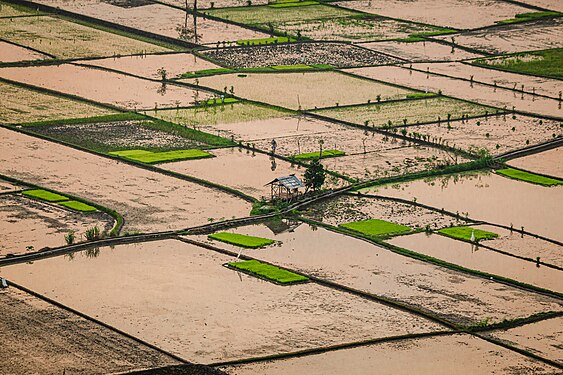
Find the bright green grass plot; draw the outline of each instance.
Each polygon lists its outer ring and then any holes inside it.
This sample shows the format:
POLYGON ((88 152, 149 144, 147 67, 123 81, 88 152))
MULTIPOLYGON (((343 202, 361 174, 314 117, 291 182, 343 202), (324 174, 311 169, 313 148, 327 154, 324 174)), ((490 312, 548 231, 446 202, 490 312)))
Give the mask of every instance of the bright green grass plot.
POLYGON ((193 150, 179 150, 163 152, 154 152, 143 150, 127 150, 110 152, 109 154, 140 162, 150 164, 164 162, 205 158, 214 156, 207 152, 200 150, 193 150))
POLYGON ((287 284, 300 282, 304 282, 309 280, 307 277, 300 275, 294 273, 269 264, 262 263, 256 260, 250 260, 246 261, 228 263, 228 266, 234 268, 274 281, 281 284, 287 284))
POLYGON ((438 234, 439 233, 451 238, 465 240, 470 242, 473 233, 475 241, 484 240, 489 240, 497 238, 498 234, 466 226, 461 226, 457 227, 446 228, 438 230, 438 234))
POLYGON ((68 197, 55 193, 40 189, 34 189, 32 190, 27 190, 22 192, 22 194, 26 196, 43 200, 50 202, 55 202, 68 201, 69 199, 68 197))
POLYGON ((83 212, 91 212, 96 211, 96 208, 87 204, 78 201, 71 200, 67 201, 59 202, 59 205, 78 211, 83 212))
POLYGON ((563 185, 563 181, 556 179, 542 176, 531 173, 510 168, 502 169, 496 171, 497 173, 507 177, 519 180, 536 184, 544 186, 552 186, 563 185))
POLYGON ((302 64, 297 64, 293 65, 279 65, 271 66, 272 69, 277 70, 303 70, 312 69, 312 67, 308 65, 302 64))
POLYGON ((411 231, 411 228, 401 225, 377 219, 370 219, 342 224, 338 226, 344 228, 367 235, 372 236, 382 236, 406 233, 411 231))
POLYGON ((234 245, 247 248, 258 248, 267 246, 276 242, 270 239, 252 236, 233 233, 225 232, 220 232, 209 235, 208 238, 234 245))
POLYGON ((319 156, 321 159, 328 158, 342 156, 346 155, 346 153, 342 151, 338 150, 323 150, 321 155, 320 150, 319 152, 305 153, 292 156, 291 158, 297 160, 304 160, 319 159, 319 156))

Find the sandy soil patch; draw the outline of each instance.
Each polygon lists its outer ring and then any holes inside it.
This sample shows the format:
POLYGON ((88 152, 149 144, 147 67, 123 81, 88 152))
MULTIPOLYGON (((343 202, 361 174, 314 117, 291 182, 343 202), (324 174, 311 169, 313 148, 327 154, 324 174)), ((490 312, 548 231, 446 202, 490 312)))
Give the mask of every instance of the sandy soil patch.
POLYGON ((390 41, 386 42, 362 43, 360 46, 382 52, 414 62, 419 61, 455 61, 480 57, 482 56, 457 48, 434 42, 425 41, 423 42, 405 42, 390 41))
POLYGON ((192 183, 145 170, 115 161, 21 134, 4 129, 0 129, 4 145, 13 151, 9 155, 1 154, 0 173, 16 178, 88 199, 118 211, 125 217, 124 231, 141 231, 146 232, 184 228, 204 224, 211 218, 246 216, 250 211, 250 204, 225 193, 192 183))
POLYGON ((179 364, 175 360, 97 324, 41 300, 15 288, 11 287, 0 291, 0 312, 3 318, 0 322, 0 338, 4 347, 0 354, 0 372, 18 375, 37 373, 46 374, 78 373, 103 374, 137 370, 147 368, 179 364))
POLYGON ((520 168, 534 172, 545 174, 560 178, 563 178, 563 163, 560 161, 563 160, 563 148, 559 147, 559 148, 554 149, 516 159, 510 161, 509 164, 515 167, 520 168))
POLYGON ((43 260, 32 265, 19 265, 2 268, 3 275, 69 306, 194 362, 207 363, 288 352, 340 343, 419 332, 438 331, 446 328, 422 318, 346 293, 312 283, 280 286, 225 268, 223 264, 235 258, 173 240, 102 248, 95 259, 77 255, 72 261, 60 257, 43 260), (54 279, 53 274, 65 275, 54 279))

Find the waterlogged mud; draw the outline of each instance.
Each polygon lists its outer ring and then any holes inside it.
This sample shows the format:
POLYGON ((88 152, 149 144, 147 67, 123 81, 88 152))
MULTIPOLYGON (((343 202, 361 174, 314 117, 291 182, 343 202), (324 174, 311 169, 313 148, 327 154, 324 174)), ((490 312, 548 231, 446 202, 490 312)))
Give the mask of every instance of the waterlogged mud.
POLYGON ((75 254, 73 259, 58 257, 27 264, 1 268, 1 275, 115 327, 158 346, 193 362, 205 363, 268 355, 376 338, 422 332, 445 330, 442 326, 419 317, 343 292, 310 283, 282 287, 227 268, 222 264, 236 259, 174 240, 163 241, 99 249, 95 257, 75 254), (53 273, 61 276, 52 279, 53 273))
POLYGON ((21 254, 40 250, 46 247, 54 247, 66 245, 65 236, 71 231, 75 233, 76 242, 83 240, 85 231, 89 228, 98 227, 101 232, 108 232, 115 224, 113 218, 102 212, 81 213, 52 204, 48 204, 18 195, 0 195, 0 257, 10 254, 21 254))
MULTIPOLYGON (((257 236, 281 241, 281 245, 254 250, 245 249, 241 252, 246 255, 332 281, 368 293, 393 299, 459 324, 473 324, 487 318, 492 322, 528 316, 541 311, 560 311, 563 307, 558 300, 489 280, 467 275, 403 256, 361 240, 297 222, 286 222, 281 225, 277 223, 247 226, 228 230, 232 232, 257 236)), ((239 252, 241 248, 209 240, 204 236, 194 236, 199 240, 209 242, 216 246, 239 252)))
POLYGON ((347 1, 336 3, 340 6, 365 12, 434 25, 465 29, 471 29, 491 25, 500 20, 512 18, 519 13, 529 12, 530 10, 521 6, 496 0, 450 0, 437 2, 433 0, 418 0, 414 1, 404 0, 393 0, 382 2, 367 0, 347 1))
POLYGON ((229 66, 240 68, 266 67, 279 65, 316 64, 330 65, 336 67, 350 67, 370 65, 379 65, 396 63, 401 60, 366 49, 347 44, 333 43, 304 43, 302 44, 292 44, 260 46, 234 49, 230 48, 214 49, 203 52, 204 54, 229 66))
MULTIPOLYGON (((561 293, 563 289, 563 271, 547 267, 537 267, 535 263, 508 256, 467 242, 460 241, 436 234, 419 233, 415 234, 396 237, 386 242, 400 247, 470 269, 476 270, 522 282, 527 284, 561 293)), ((488 244, 488 241, 482 241, 483 244, 488 244)))
POLYGON ((6 78, 44 88, 82 97, 97 102, 104 103, 131 110, 194 105, 196 98, 203 100, 212 97, 209 93, 175 85, 154 82, 134 77, 97 69, 67 64, 56 66, 50 66, 15 68, 7 68, 0 70, 0 77, 6 78), (107 87, 113 87, 109 91, 107 87))
POLYGON ((506 330, 491 331, 490 336, 501 340, 522 349, 529 351, 542 357, 563 364, 562 346, 561 339, 563 335, 563 317, 558 317, 506 330))
MULTIPOLYGON (((405 98, 412 91, 376 82, 365 80, 336 72, 311 72, 309 73, 286 73, 274 74, 268 73, 228 74, 204 77, 198 79, 200 85, 220 90, 233 87, 235 95, 245 98, 292 109, 310 109, 341 105, 365 103, 369 100, 375 102, 378 95, 384 100, 405 98)), ((194 83, 194 79, 188 79, 187 82, 194 83)))
POLYGON ((323 201, 307 209, 304 213, 305 217, 335 226, 346 223, 370 219, 379 219, 414 228, 424 228, 427 226, 432 229, 438 229, 453 225, 461 225, 466 224, 465 220, 441 214, 437 212, 412 205, 389 200, 368 197, 346 196, 342 196, 332 199, 323 201))
POLYGON ((0 192, 1 194, 13 192, 22 190, 25 188, 20 186, 16 183, 9 182, 5 180, 0 178, 0 192))
POLYGON ((372 373, 377 367, 377 374, 386 375, 409 374, 432 375, 458 374, 463 375, 493 373, 498 372, 509 375, 532 374, 557 374, 559 369, 531 359, 517 353, 469 335, 457 334, 456 335, 402 340, 294 358, 249 364, 223 367, 222 370, 232 375, 251 375, 255 374, 282 375, 289 375, 306 373, 313 375, 338 375, 343 374, 358 375, 372 373))
POLYGON ((0 323, 0 339, 4 347, 0 354, 0 361, 4 374, 24 375, 33 373, 50 374, 77 373, 102 374, 133 371, 151 367, 156 367, 179 364, 179 362, 120 334, 48 303, 38 298, 19 290, 14 287, 0 290, 0 313, 3 317, 0 323))
POLYGON ((426 41, 416 42, 383 41, 385 42, 362 43, 361 46, 376 51, 387 53, 393 56, 414 62, 421 61, 455 61, 473 58, 477 58, 483 56, 474 53, 468 52, 462 49, 435 42, 426 41))
POLYGON ((9 62, 27 61, 32 60, 38 60, 49 59, 49 57, 43 54, 18 46, 8 43, 4 42, 0 42, 0 62, 6 63, 9 62))
POLYGON ((355 68, 346 70, 352 73, 410 87, 421 90, 445 94, 450 96, 475 102, 482 104, 510 110, 514 107, 520 111, 551 116, 561 117, 563 113, 558 100, 540 97, 528 92, 524 93, 502 88, 451 78, 410 70, 405 66, 401 67, 395 66, 383 66, 379 67, 355 68))
POLYGON ((365 189, 364 192, 372 192, 382 195, 412 200, 438 208, 444 208, 452 212, 458 212, 464 217, 467 213, 471 219, 484 220, 497 224, 501 224, 519 229, 523 226, 526 231, 545 236, 559 241, 563 241, 563 234, 560 229, 560 213, 563 208, 563 187, 546 187, 525 182, 511 179, 492 173, 467 173, 443 176, 393 185, 388 185, 365 189))
POLYGON ((509 163, 510 165, 530 171, 549 175, 563 179, 563 148, 558 148, 512 160, 509 163))
POLYGON ((162 75, 160 69, 165 69, 167 79, 173 78, 185 73, 208 69, 218 68, 218 66, 208 61, 189 53, 180 53, 176 54, 144 55, 117 57, 80 62, 89 65, 111 69, 131 74, 153 79, 161 79, 162 75))
POLYGON ((63 191, 98 203, 122 214, 125 220, 124 232, 146 232, 185 228, 206 223, 209 219, 230 218, 234 216, 246 216, 251 210, 250 204, 236 197, 217 190, 122 163, 21 134, 5 129, 0 129, 0 135, 5 146, 11 150, 10 154, 0 153, 0 173, 59 191, 63 191))

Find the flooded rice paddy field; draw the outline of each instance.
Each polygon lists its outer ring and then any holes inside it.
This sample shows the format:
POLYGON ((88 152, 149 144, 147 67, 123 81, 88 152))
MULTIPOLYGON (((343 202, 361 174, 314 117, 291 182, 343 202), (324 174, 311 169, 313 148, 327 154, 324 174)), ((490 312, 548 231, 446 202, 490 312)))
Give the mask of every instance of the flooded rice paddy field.
POLYGON ((491 172, 472 172, 418 180, 394 185, 387 185, 365 189, 361 191, 392 197, 402 198, 408 200, 416 198, 417 202, 454 212, 458 212, 463 216, 468 215, 470 219, 486 221, 507 226, 512 225, 519 230, 523 226, 526 231, 562 242, 563 238, 560 228, 560 214, 563 202, 563 190, 560 186, 546 187, 526 182, 510 179, 491 172))
POLYGON ((0 71, 0 77, 15 80, 39 87, 81 97, 90 100, 130 110, 173 107, 193 105, 196 99, 203 100, 211 97, 211 93, 170 84, 161 83, 99 69, 67 64, 56 66, 23 67, 13 68, 5 68, 0 71), (112 90, 107 90, 108 85, 112 86, 112 90))
POLYGON ((303 64, 307 65, 318 64, 329 65, 335 67, 352 67, 370 65, 381 65, 395 63, 401 61, 391 57, 368 49, 342 43, 303 43, 301 44, 266 45, 247 48, 231 48, 211 49, 202 52, 207 56, 232 67, 243 68, 268 67, 282 65, 296 65, 303 64))
MULTIPOLYGON (((308 109, 365 103, 369 100, 375 102, 379 94, 381 101, 399 99, 403 99, 414 91, 359 78, 337 72, 311 72, 307 73, 284 73, 280 74, 266 73, 228 74, 197 78, 200 85, 222 91, 225 87, 234 89, 234 94, 241 97, 295 110, 300 109, 308 109)), ((188 79, 183 81, 194 83, 195 79, 188 79)))
POLYGON ((495 54, 520 52, 525 51, 542 50, 563 47, 563 21, 559 18, 551 18, 553 19, 539 20, 533 22, 519 23, 504 25, 490 29, 463 32, 459 34, 453 34, 450 36, 438 36, 434 38, 446 41, 451 42, 451 38, 455 37, 455 44, 488 53, 495 54))
MULTIPOLYGON (((334 282, 372 295, 381 296, 404 303, 412 307, 459 324, 470 325, 487 318, 491 323, 526 316, 542 311, 560 311, 562 306, 559 300, 549 297, 540 295, 493 281, 442 268, 428 263, 403 256, 361 240, 330 231, 326 229, 298 222, 290 224, 289 230, 281 231, 275 225, 273 230, 267 225, 252 225, 227 230, 231 232, 262 237, 282 242, 262 249, 243 249, 242 254, 334 282)), ((211 240, 203 235, 195 238, 221 248, 230 249, 235 252, 239 252, 240 248, 211 240)))
POLYGON ((341 196, 336 198, 323 201, 316 205, 307 209, 304 213, 304 216, 313 220, 336 226, 346 223, 371 219, 379 219, 414 228, 424 228, 428 225, 432 229, 438 229, 454 225, 463 225, 467 223, 464 219, 450 216, 411 204, 397 202, 392 200, 369 197, 349 196, 341 196))
POLYGON ((0 173, 32 183, 81 197, 117 211, 125 218, 124 232, 149 231, 158 231, 184 228, 204 224, 211 218, 217 219, 248 215, 251 209, 250 204, 224 192, 109 159, 4 129, 0 129, 0 134, 4 143, 11 153, 0 155, 0 173))
POLYGON ((528 373, 541 374, 557 374, 560 369, 526 357, 470 335, 462 334, 451 335, 402 340, 328 352, 314 355, 222 367, 221 369, 231 375, 250 375, 259 373, 273 375, 293 375, 305 372, 312 375, 336 375, 343 374, 358 375, 370 373, 377 367, 377 373, 383 375, 407 375, 415 373, 420 375, 455 374, 465 375, 491 373, 498 371, 504 374, 515 375, 528 373), (409 360, 405 361, 407 355, 409 360))
POLYGON ((545 9, 563 12, 563 5, 562 3, 550 0, 522 0, 519 2, 534 6, 540 7, 545 9))
POLYGON ((472 29, 492 25, 497 21, 513 18, 516 14, 530 12, 528 8, 498 0, 449 0, 437 2, 432 0, 418 0, 414 1, 404 0, 392 0, 384 2, 365 0, 348 1, 336 2, 339 6, 364 12, 439 26, 461 29, 472 29))
MULTIPOLYGON (((563 279, 561 270, 545 267, 537 267, 535 263, 502 254, 474 244, 460 241, 437 234, 418 233, 410 235, 399 236, 387 241, 392 244, 403 248, 470 269, 476 270, 522 282, 531 285, 560 293, 563 291, 563 279)), ((480 241, 485 245, 488 241, 480 241)))
POLYGON ((18 265, 2 268, 2 276, 55 299, 66 305, 191 361, 206 363, 260 356, 376 338, 448 329, 426 319, 356 296, 312 283, 281 286, 240 273, 222 266, 235 258, 174 240, 101 248, 94 258, 77 254, 71 259, 60 257, 35 262, 42 266, 18 265), (63 277, 52 278, 53 273, 63 277))
POLYGON ((119 55, 145 53, 163 52, 169 50, 157 45, 130 38, 77 23, 62 18, 47 16, 31 17, 0 18, 0 31, 3 39, 26 47, 30 47, 58 58, 105 57, 119 55))
MULTIPOLYGON (((491 155, 497 155, 513 150, 518 149, 552 140, 563 135, 563 128, 558 121, 541 119, 525 116, 508 114, 508 115, 489 116, 485 118, 479 118, 462 121, 453 121, 448 125, 447 123, 423 125, 406 127, 408 133, 416 132, 427 136, 433 142, 446 142, 450 145, 454 145, 468 151, 474 151, 485 148, 491 155)), ((510 164, 517 165, 516 159, 510 164)))
POLYGON ((3 373, 22 374, 39 373, 48 374, 79 373, 86 369, 92 374, 99 374, 138 370, 146 368, 178 364, 179 362, 172 358, 109 329, 16 288, 0 289, 0 312, 4 318, 0 323, 0 339, 6 347, 0 353, 0 361, 3 373), (33 347, 33 354, 28 353, 33 347), (27 358, 23 362, 20 358, 27 358))
POLYGON ((0 42, 0 62, 3 63, 37 60, 49 59, 49 57, 45 55, 26 48, 5 42, 0 42))
POLYGON ((563 357, 561 349, 561 337, 563 334, 563 317, 554 318, 521 326, 505 330, 492 331, 489 335, 520 348, 531 352, 561 364, 563 363, 563 357))
POLYGON ((66 245, 65 236, 71 231, 75 233, 76 241, 84 240, 85 231, 90 228, 98 227, 101 232, 109 232, 115 223, 112 217, 99 211, 95 212, 82 213, 67 209, 55 204, 48 204, 16 194, 2 194, 0 198, 0 219, 2 223, 2 230, 0 234, 0 258, 10 254, 17 255, 40 250, 46 247, 56 247, 66 245))
MULTIPOLYGON (((198 8, 206 9, 209 8, 220 8, 231 7, 248 6, 248 1, 244 0, 217 0, 213 1, 205 0, 198 3, 198 8)), ((185 7, 185 0, 163 0, 162 3, 168 4, 183 8, 185 7)), ((261 5, 268 4, 268 0, 254 0, 250 2, 253 5, 261 5)))
POLYGON ((559 100, 540 97, 531 93, 524 93, 502 88, 497 88, 478 83, 421 72, 411 70, 407 67, 389 66, 382 66, 378 67, 353 68, 346 71, 359 75, 413 88, 437 93, 441 92, 446 95, 490 106, 497 107, 501 110, 506 109, 511 110, 513 106, 517 110, 533 114, 538 114, 546 116, 554 116, 560 118, 563 112, 559 100))
POLYGON ((67 118, 74 118, 98 116, 112 114, 114 111, 76 100, 69 99, 26 88, 8 83, 0 81, 0 95, 2 98, 2 106, 0 106, 0 122, 5 123, 23 123, 48 120, 59 120, 67 118))
POLYGON ((414 62, 423 61, 456 61, 481 57, 482 55, 469 52, 462 49, 435 42, 426 41, 418 42, 411 42, 390 41, 386 42, 376 42, 359 44, 359 46, 381 52, 386 53, 399 58, 414 62))
POLYGON ((563 148, 559 147, 540 153, 526 156, 512 160, 508 163, 512 166, 541 174, 545 174, 563 179, 563 163, 561 162, 563 159, 563 148))
POLYGON ((110 69, 151 79, 160 79, 163 77, 159 73, 159 69, 165 69, 168 78, 175 78, 182 74, 201 70, 218 68, 219 66, 190 53, 174 53, 175 54, 140 55, 91 60, 82 62, 83 64, 110 69))
POLYGON ((122 7, 113 5, 107 2, 97 1, 87 1, 39 0, 38 3, 59 7, 65 10, 136 29, 172 38, 199 44, 214 44, 225 40, 232 41, 243 39, 267 38, 267 34, 244 28, 236 25, 224 23, 201 17, 194 18, 192 14, 179 9, 156 3, 133 7, 122 7))

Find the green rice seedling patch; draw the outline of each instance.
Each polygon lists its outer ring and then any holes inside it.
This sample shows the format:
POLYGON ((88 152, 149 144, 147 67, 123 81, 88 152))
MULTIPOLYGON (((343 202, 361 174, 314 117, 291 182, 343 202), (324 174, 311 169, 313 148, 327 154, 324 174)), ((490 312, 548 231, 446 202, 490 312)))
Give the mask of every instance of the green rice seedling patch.
POLYGON ((262 38, 243 40, 238 40, 236 41, 237 45, 254 45, 269 44, 284 43, 295 42, 298 40, 297 39, 293 37, 289 37, 282 36, 278 37, 262 38))
POLYGON ((458 31, 454 29, 443 28, 439 28, 439 29, 431 31, 426 31, 409 34, 410 35, 406 38, 397 39, 397 41, 404 42, 418 42, 425 41, 427 36, 428 37, 438 36, 450 34, 457 33, 458 31))
POLYGON ((59 202, 58 204, 71 209, 82 212, 92 212, 97 210, 96 208, 85 203, 73 200, 71 200, 67 201, 59 202))
POLYGON ((306 276, 299 275, 273 265, 263 263, 256 260, 247 260, 249 261, 233 262, 227 264, 229 267, 244 271, 250 274, 258 276, 284 285, 296 283, 305 282, 309 280, 306 276))
POLYGON ((68 197, 55 193, 41 189, 33 189, 31 190, 27 190, 22 192, 22 194, 26 196, 43 200, 50 202, 55 202, 68 201, 69 199, 68 197))
POLYGON ((72 125, 92 123, 99 123, 110 122, 123 121, 146 120, 146 117, 140 114, 130 112, 124 113, 119 113, 108 115, 97 116, 81 118, 73 118, 57 120, 52 120, 38 121, 20 124, 23 126, 28 127, 41 126, 64 125, 72 125))
POLYGON ((563 181, 562 180, 546 177, 539 175, 511 168, 504 169, 496 170, 497 173, 510 178, 540 185, 549 187, 552 186, 563 185, 563 181))
POLYGON ((230 104, 239 102, 239 100, 235 98, 232 98, 228 97, 226 98, 215 98, 209 99, 205 102, 207 106, 215 105, 230 104))
POLYGON ((486 240, 491 240, 497 238, 498 234, 491 232, 473 228, 468 226, 460 226, 458 227, 454 227, 444 228, 436 231, 441 234, 455 239, 459 239, 467 241, 471 241, 472 233, 475 241, 486 240))
POLYGON ((365 220, 341 224, 338 226, 340 227, 369 236, 374 236, 376 237, 392 235, 402 234, 410 232, 412 229, 406 226, 401 225, 389 222, 384 220, 374 219, 365 220))
POLYGON ((209 235, 208 238, 230 244, 246 248, 254 248, 252 249, 268 246, 275 243, 275 241, 270 239, 252 236, 226 232, 220 232, 209 235))
POLYGON ((408 99, 429 98, 437 96, 437 94, 429 92, 427 93, 421 93, 423 92, 419 93, 407 94, 406 97, 408 99))
POLYGON ((279 65, 271 66, 272 69, 277 70, 303 70, 312 69, 312 67, 308 65, 302 64, 297 64, 293 65, 279 65))
POLYGON ((108 154, 119 156, 127 159, 149 164, 174 161, 205 158, 209 157, 213 157, 213 155, 207 152, 201 150, 197 150, 178 150, 163 152, 154 152, 143 150, 128 150, 111 152, 108 154))
POLYGON ((484 67, 490 67, 511 72, 528 74, 559 79, 563 79, 563 48, 525 53, 520 53, 491 58, 477 59, 472 61, 472 64, 484 67))
POLYGON ((322 153, 319 150, 318 152, 304 153, 296 155, 290 157, 291 159, 300 160, 305 160, 320 159, 329 158, 341 156, 345 156, 346 154, 345 152, 338 150, 323 150, 322 153))
POLYGON ((536 20, 542 18, 561 17, 563 13, 552 11, 542 11, 538 12, 533 12, 518 14, 512 19, 508 19, 495 22, 501 24, 511 24, 523 22, 536 20))

